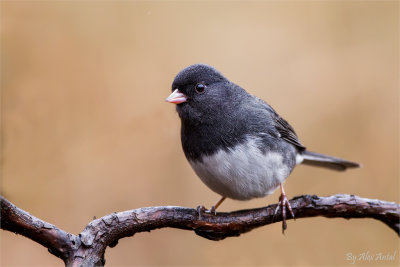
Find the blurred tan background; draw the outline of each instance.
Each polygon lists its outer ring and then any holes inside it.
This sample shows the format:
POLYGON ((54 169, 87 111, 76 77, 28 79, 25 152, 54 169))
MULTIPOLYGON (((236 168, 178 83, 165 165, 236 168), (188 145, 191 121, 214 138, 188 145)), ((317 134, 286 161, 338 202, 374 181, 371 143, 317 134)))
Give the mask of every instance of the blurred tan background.
MULTIPOLYGON (((334 155, 363 163, 362 169, 341 173, 303 166, 297 167, 285 184, 288 195, 315 194, 323 196, 340 193, 351 193, 366 197, 399 202, 399 1, 211 2, 62 1, 58 2, 2 1, 1 6, 2 172, 2 194, 21 208, 67 231, 78 234, 94 216, 100 217, 108 213, 147 206, 172 205, 195 207, 200 204, 210 206, 219 198, 197 178, 184 157, 180 143, 180 124, 174 105, 165 103, 174 76, 184 67, 197 62, 212 64, 234 82, 268 102, 293 125, 304 144, 311 150, 334 155)), ((394 266, 399 265, 399 239, 390 228, 373 220, 354 220, 314 218, 289 221, 286 236, 281 235, 281 224, 260 228, 240 237, 214 242, 197 237, 193 232, 173 229, 163 229, 120 240, 119 245, 106 251, 107 266, 273 266, 282 265, 325 266, 353 266, 346 258, 347 253, 396 253, 394 261, 357 261, 355 265, 394 266)), ((62 261, 49 254, 45 248, 23 237, 1 231, 1 266, 63 266, 62 261)), ((221 212, 263 206, 278 201, 278 192, 268 198, 242 202, 227 200, 221 207, 221 212)))

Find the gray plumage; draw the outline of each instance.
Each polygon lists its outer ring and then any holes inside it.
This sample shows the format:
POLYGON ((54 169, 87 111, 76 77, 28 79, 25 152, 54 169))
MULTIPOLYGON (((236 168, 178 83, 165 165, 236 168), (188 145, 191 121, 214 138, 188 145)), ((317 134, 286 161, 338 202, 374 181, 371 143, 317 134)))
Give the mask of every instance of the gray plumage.
POLYGON ((206 185, 219 194, 230 198, 244 200, 271 194, 287 177, 296 165, 301 163, 338 170, 343 170, 347 168, 360 167, 357 163, 350 162, 345 160, 308 151, 300 142, 294 130, 287 121, 280 117, 271 106, 262 100, 248 93, 244 89, 228 80, 219 72, 212 67, 204 64, 196 64, 186 68, 177 75, 172 85, 172 90, 183 94, 186 100, 176 106, 181 120, 181 138, 183 150, 189 162, 196 173, 206 185))

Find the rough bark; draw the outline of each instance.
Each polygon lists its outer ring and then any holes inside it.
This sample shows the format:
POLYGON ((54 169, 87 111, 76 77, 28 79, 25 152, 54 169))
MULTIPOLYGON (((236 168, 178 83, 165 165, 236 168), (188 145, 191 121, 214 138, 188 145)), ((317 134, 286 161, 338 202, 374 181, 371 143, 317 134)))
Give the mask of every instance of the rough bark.
MULTIPOLYGON (((195 209, 171 206, 152 207, 142 208, 110 214, 90 222, 78 236, 66 232, 49 223, 43 221, 18 208, 3 197, 1 197, 1 228, 22 235, 39 243, 48 248, 50 253, 62 259, 67 266, 101 266, 105 264, 104 253, 108 246, 112 247, 116 246, 120 238, 127 237, 143 231, 149 231, 160 228, 169 227, 193 231, 198 235, 211 240, 221 240, 227 237, 238 236, 255 228, 265 225, 281 221, 281 210, 274 216, 277 204, 255 209, 213 214, 200 213, 195 209)), ((400 236, 400 205, 396 203, 364 198, 352 195, 343 195, 339 194, 327 197, 322 197, 306 195, 293 198, 290 202, 296 219, 319 216, 330 218, 371 218, 382 221, 400 236)))

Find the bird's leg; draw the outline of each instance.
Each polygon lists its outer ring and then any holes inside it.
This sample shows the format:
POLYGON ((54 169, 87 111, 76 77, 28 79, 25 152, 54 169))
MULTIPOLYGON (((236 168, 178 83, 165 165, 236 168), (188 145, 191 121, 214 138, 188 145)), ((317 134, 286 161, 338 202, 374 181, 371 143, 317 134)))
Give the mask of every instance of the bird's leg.
POLYGON ((215 205, 211 207, 212 208, 207 210, 204 206, 199 206, 198 205, 197 210, 200 217, 202 212, 203 214, 203 212, 212 214, 216 215, 216 210, 226 198, 227 197, 221 197, 221 198, 215 205))
POLYGON ((216 215, 216 210, 226 198, 227 197, 221 197, 221 199, 213 206, 212 206, 210 210, 207 211, 216 215))
POLYGON ((288 209, 293 219, 294 217, 295 219, 293 211, 285 193, 282 182, 280 185, 281 193, 280 197, 279 198, 280 203, 278 205, 275 211, 275 216, 280 207, 282 210, 282 234, 287 229, 286 216, 286 208, 288 209))

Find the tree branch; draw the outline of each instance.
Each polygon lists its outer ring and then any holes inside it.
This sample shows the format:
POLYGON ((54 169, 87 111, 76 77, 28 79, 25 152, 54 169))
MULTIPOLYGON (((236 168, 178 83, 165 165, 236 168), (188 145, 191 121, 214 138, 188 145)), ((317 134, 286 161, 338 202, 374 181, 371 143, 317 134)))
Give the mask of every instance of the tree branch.
MULTIPOLYGON (((47 247, 51 253, 64 260, 65 264, 69 266, 92 266, 105 265, 104 254, 107 246, 114 247, 120 238, 131 236, 137 233, 167 227, 189 230, 193 230, 198 235, 211 240, 221 240, 227 237, 236 236, 261 226, 281 221, 280 209, 275 217, 274 214, 277 204, 255 209, 213 214, 199 214, 196 209, 169 206, 161 207, 149 207, 109 214, 101 218, 91 221, 78 236, 65 232, 50 224, 43 221, 16 207, 5 198, 1 197, 1 228, 10 231, 23 235, 47 247)), ((306 195, 289 200, 296 218, 302 218, 320 216, 331 218, 339 217, 348 219, 353 218, 373 218, 383 222, 400 235, 400 205, 396 203, 364 198, 352 195, 338 195, 322 197, 306 195)))
POLYGON ((1 197, 1 229, 13 232, 17 234, 20 234, 48 248, 49 252, 65 261, 69 257, 73 250, 73 246, 76 240, 76 236, 60 229, 55 226, 33 216, 27 212, 17 207, 2 196, 1 197))

